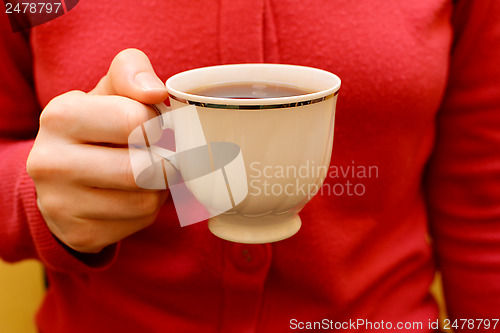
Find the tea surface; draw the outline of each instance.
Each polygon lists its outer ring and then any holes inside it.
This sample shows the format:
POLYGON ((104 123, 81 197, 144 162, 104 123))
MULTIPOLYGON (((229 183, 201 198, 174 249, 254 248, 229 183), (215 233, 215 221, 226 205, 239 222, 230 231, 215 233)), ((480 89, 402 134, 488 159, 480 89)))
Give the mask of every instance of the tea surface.
POLYGON ((295 96, 307 94, 312 92, 303 88, 281 84, 264 82, 245 82, 241 83, 234 83, 222 84, 199 88, 188 93, 202 96, 211 97, 242 99, 252 99, 271 98, 295 96))

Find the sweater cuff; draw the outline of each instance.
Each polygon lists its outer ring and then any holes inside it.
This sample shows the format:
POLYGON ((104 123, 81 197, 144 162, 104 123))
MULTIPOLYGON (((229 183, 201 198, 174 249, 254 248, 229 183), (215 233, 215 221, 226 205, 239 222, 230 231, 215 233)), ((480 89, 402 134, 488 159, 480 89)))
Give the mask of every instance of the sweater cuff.
POLYGON ((88 254, 78 252, 68 247, 58 240, 49 230, 38 208, 35 188, 33 180, 29 176, 26 171, 21 174, 20 187, 19 189, 22 196, 24 208, 32 237, 39 257, 46 267, 52 270, 64 272, 69 271, 98 271, 105 270, 111 266, 116 260, 119 249, 119 243, 108 246, 100 252, 96 254, 88 254))

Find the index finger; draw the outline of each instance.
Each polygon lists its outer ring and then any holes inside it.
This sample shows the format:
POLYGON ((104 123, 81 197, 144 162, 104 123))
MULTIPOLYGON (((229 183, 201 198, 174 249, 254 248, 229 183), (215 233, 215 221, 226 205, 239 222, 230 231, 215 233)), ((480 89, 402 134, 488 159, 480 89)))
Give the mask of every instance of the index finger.
MULTIPOLYGON (((54 99, 51 103, 57 105, 51 106, 62 110, 54 113, 57 117, 64 118, 56 122, 46 121, 47 126, 55 126, 53 124, 59 124, 57 130, 61 134, 71 141, 81 143, 107 143, 124 145, 128 143, 128 138, 132 131, 147 121, 157 116, 157 113, 150 107, 131 99, 120 96, 105 96, 84 94, 75 92, 72 100, 71 106, 66 104, 67 98, 54 99)), ((158 122, 158 132, 150 129, 148 133, 161 132, 161 127, 159 119, 158 122)), ((50 117, 51 113, 44 117, 45 118, 50 117)))

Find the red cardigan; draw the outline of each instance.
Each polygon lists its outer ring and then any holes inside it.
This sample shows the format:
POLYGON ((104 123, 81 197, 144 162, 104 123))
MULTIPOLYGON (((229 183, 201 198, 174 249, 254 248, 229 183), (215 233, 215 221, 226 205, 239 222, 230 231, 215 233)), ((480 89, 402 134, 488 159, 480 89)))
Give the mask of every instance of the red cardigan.
MULTIPOLYGON (((0 256, 8 262, 37 257, 46 266, 49 289, 36 320, 41 332, 281 332, 321 324, 327 329, 360 319, 376 324, 423 323, 407 332, 428 332, 439 311, 428 291, 436 267, 442 271, 450 318, 493 319, 500 315, 500 0, 386 0, 382 1, 258 0, 197 0, 189 1, 83 0, 66 15, 35 28, 28 34, 10 32, 6 15, 0 12, 0 256), (331 171, 324 192, 313 199, 301 213, 303 227, 294 237, 277 243, 251 246, 222 241, 210 233, 205 222, 180 228, 171 201, 164 205, 155 224, 96 255, 79 255, 68 251, 50 233, 36 207, 34 185, 24 168, 37 128, 38 115, 51 98, 72 89, 89 91, 105 73, 112 59, 122 48, 140 48, 149 55, 160 79, 191 68, 224 63, 273 62, 309 65, 337 73, 343 81, 338 103, 331 171)), ((371 331, 369 322, 343 331, 371 331)))

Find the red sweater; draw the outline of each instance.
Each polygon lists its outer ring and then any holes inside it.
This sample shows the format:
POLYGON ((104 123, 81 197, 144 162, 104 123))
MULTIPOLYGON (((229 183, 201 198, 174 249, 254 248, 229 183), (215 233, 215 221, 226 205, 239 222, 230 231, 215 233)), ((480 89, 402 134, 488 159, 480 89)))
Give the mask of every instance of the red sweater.
MULTIPOLYGON (((407 332, 428 332, 439 311, 428 291, 436 267, 442 271, 449 316, 460 319, 491 319, 500 317, 500 0, 386 0, 382 1, 256 0, 185 1, 83 0, 67 14, 31 30, 29 36, 10 32, 6 15, 0 12, 0 257, 12 261, 38 257, 46 267, 49 284, 47 295, 36 320, 42 333, 117 332, 280 332, 321 322, 326 328, 363 319, 375 325, 420 322, 424 329, 412 328, 407 332), (38 115, 51 98, 72 89, 89 91, 105 73, 114 55, 131 46, 147 52, 160 78, 164 79, 183 70, 215 64, 249 62, 279 62, 319 67, 338 74, 343 81, 338 103, 332 165, 323 193, 314 198, 300 213, 304 224, 296 236, 276 243, 250 246, 223 241, 210 233, 205 222, 180 228, 171 201, 163 206, 156 223, 96 255, 72 254, 51 235, 36 207, 34 184, 25 171, 25 162, 36 134, 38 115)), ((352 332, 376 331, 367 324, 342 330, 352 332)))

